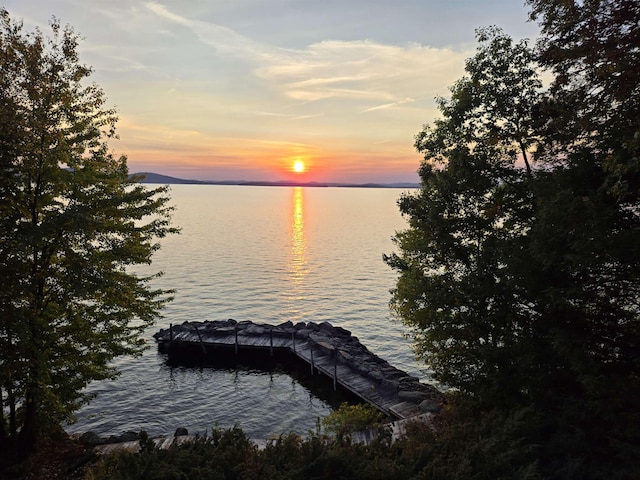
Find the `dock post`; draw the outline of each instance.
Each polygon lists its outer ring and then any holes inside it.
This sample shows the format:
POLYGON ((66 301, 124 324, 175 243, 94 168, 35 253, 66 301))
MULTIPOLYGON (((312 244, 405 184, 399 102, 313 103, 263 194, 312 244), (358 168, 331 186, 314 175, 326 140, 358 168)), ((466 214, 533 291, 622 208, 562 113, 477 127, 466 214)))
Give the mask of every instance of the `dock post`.
POLYGON ((310 352, 311 354, 311 375, 315 374, 314 373, 314 352, 312 344, 311 346, 310 352))
POLYGON ((203 354, 206 355, 206 348, 199 331, 197 325, 194 325, 194 328, 197 334, 201 347, 203 354))
POLYGON ((170 324, 169 330, 170 336, 170 342, 169 344, 171 348, 173 341, 173 333, 172 328, 173 326, 171 322, 170 324))
POLYGON ((295 332, 296 331, 292 332, 293 349, 293 352, 296 353, 296 345, 295 332))
POLYGON ((234 331, 235 331, 235 353, 237 356, 238 352, 238 328, 236 324, 234 331))
POLYGON ((337 389, 337 364, 338 360, 337 351, 335 351, 334 354, 334 367, 333 386, 335 392, 337 389))
POLYGON ((271 327, 270 332, 270 356, 273 356, 273 330, 271 327))

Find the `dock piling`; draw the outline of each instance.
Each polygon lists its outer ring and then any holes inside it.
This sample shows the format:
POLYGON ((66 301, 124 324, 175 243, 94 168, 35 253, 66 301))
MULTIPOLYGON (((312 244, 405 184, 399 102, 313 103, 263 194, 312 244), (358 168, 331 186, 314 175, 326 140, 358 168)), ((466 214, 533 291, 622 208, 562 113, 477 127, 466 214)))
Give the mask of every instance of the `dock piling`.
POLYGON ((272 328, 268 331, 270 331, 270 356, 273 356, 273 330, 272 328))
POLYGON ((238 352, 238 328, 236 324, 234 331, 235 333, 235 353, 237 356, 238 352))
POLYGON ((197 334, 202 351, 205 356, 206 354, 206 348, 199 331, 197 325, 194 325, 194 328, 197 334))
POLYGON ((311 375, 315 374, 314 373, 314 351, 313 346, 311 346, 310 351, 311 369, 311 375))

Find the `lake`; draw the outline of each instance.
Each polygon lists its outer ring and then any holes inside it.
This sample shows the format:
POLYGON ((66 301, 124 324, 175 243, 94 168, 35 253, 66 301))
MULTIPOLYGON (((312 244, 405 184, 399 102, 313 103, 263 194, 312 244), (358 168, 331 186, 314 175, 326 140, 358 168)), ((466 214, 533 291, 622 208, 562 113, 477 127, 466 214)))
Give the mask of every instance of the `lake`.
POLYGON ((414 359, 410 341, 403 337, 404 327, 391 317, 388 304, 396 275, 382 260, 382 254, 393 252, 392 235, 406 226, 395 204, 403 190, 378 188, 251 187, 244 186, 176 185, 171 188, 172 202, 176 207, 172 223, 182 228, 182 233, 163 240, 161 250, 156 253, 151 271, 161 270, 165 273, 154 285, 176 290, 175 299, 145 336, 150 348, 140 358, 122 357, 113 362, 122 374, 116 381, 94 382, 87 391, 98 396, 77 414, 78 422, 67 427, 68 432, 94 431, 105 436, 129 430, 145 430, 151 435, 172 435, 177 427, 186 427, 190 433, 204 433, 211 428, 239 425, 252 438, 266 438, 291 431, 304 434, 315 427, 317 418, 327 416, 336 400, 306 382, 281 372, 264 372, 247 369, 187 368, 166 366, 166 356, 158 352, 152 336, 158 329, 188 321, 236 319, 277 324, 287 321, 326 321, 350 330, 370 350, 397 367, 428 382, 428 371, 414 359))

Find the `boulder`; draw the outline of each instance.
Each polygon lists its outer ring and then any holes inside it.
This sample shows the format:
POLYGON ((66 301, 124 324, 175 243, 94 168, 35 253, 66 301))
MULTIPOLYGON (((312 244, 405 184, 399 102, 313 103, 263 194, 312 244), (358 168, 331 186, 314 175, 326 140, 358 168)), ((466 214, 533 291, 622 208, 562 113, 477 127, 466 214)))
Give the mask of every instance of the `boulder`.
POLYGON ((335 333, 336 334, 337 334, 344 337, 349 337, 351 336, 351 332, 350 331, 339 326, 334 326, 333 329, 335 333))
POLYGON ((334 346, 329 343, 325 342, 318 342, 317 345, 321 352, 327 354, 332 355, 335 351, 335 350, 334 346))
POLYGON ((139 440, 139 433, 131 431, 127 431, 117 435, 111 435, 106 439, 105 443, 118 443, 131 442, 139 440))
POLYGON ((437 413, 442 409, 441 405, 433 401, 433 400, 426 399, 421 402, 420 401, 419 407, 423 413, 437 413))
POLYGON ((312 332, 312 330, 307 328, 303 329, 297 330, 296 334, 296 338, 301 339, 307 339, 312 332))
POLYGON ((325 331, 326 332, 333 333, 334 329, 333 325, 326 321, 324 321, 320 323, 319 326, 320 329, 325 331))
POLYGON ((186 428, 182 427, 178 427, 175 432, 173 437, 186 436, 188 435, 188 431, 186 428))
POLYGON ((407 401, 415 403, 419 403, 425 399, 426 395, 424 392, 418 391, 412 391, 402 390, 398 392, 398 397, 400 400, 407 401))
POLYGON ((322 343, 331 343, 331 338, 328 336, 321 333, 313 332, 311 332, 308 336, 309 339, 313 342, 317 344, 322 343))
POLYGON ((253 324, 247 326, 245 330, 247 334, 256 335, 263 335, 265 331, 265 328, 261 326, 253 324))
POLYGON ((338 348, 340 349, 338 350, 341 358, 346 362, 350 364, 354 363, 353 362, 353 356, 346 350, 342 348, 338 348))
POLYGON ((102 444, 106 441, 96 433, 92 431, 89 431, 82 434, 79 439, 82 444, 89 445, 98 445, 102 444))

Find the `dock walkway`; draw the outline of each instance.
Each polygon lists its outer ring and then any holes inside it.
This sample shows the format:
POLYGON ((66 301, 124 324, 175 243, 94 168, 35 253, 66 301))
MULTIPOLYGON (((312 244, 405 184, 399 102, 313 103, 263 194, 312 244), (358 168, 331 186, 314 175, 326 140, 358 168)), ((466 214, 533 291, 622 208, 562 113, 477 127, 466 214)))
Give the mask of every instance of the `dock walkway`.
POLYGON ((334 390, 341 386, 390 417, 398 419, 410 418, 426 412, 439 411, 442 398, 440 392, 432 386, 425 384, 372 353, 345 329, 326 323, 302 322, 295 324, 288 322, 278 325, 261 324, 250 322, 227 321, 188 322, 162 330, 154 335, 161 349, 175 358, 232 360, 253 350, 272 355, 284 351, 292 354, 306 364, 312 374, 321 374, 333 381, 334 390))

